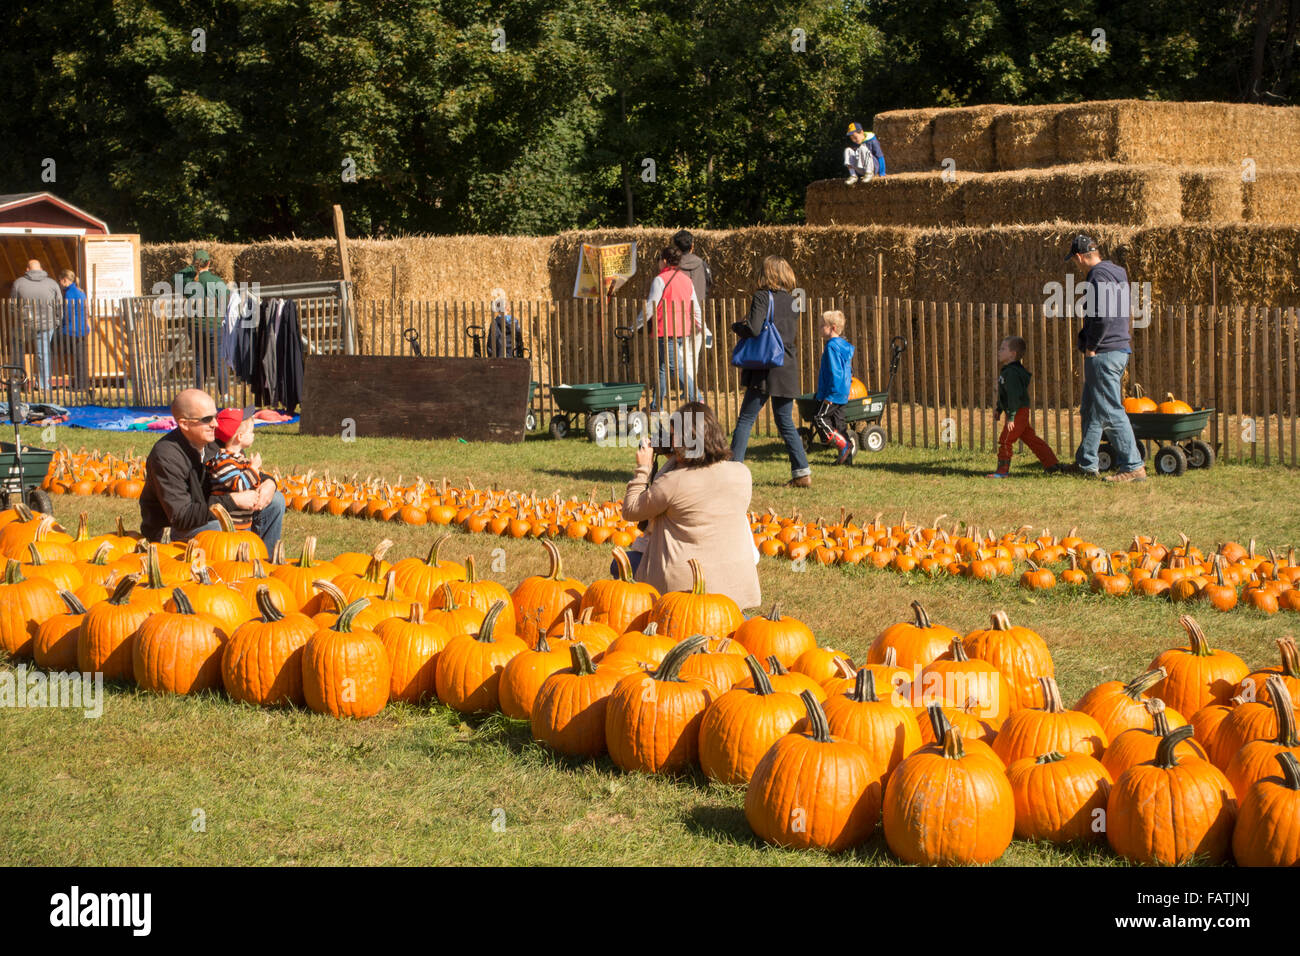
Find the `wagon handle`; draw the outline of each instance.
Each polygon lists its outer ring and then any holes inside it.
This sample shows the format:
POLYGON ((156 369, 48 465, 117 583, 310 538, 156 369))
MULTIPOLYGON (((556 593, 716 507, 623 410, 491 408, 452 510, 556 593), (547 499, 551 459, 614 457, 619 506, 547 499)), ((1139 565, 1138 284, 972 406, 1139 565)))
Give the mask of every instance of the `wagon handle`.
POLYGON ((892 390, 892 385, 901 359, 901 355, 907 350, 908 344, 907 340, 901 336, 895 335, 890 342, 891 354, 889 372, 889 377, 885 391, 888 395, 892 390))
POLYGON ((485 336, 485 328, 480 325, 470 325, 465 330, 467 337, 472 341, 473 355, 476 357, 482 357, 483 353, 483 340, 485 336))
POLYGON ((413 355, 417 357, 421 357, 423 353, 420 343, 420 339, 418 331, 415 327, 409 327, 402 330, 402 334, 404 339, 410 346, 413 355))

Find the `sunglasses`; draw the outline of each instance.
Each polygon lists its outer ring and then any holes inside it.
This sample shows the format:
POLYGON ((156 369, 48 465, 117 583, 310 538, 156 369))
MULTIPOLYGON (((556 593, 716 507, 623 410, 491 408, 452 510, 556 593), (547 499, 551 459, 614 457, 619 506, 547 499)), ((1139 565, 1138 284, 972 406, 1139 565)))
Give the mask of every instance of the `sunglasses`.
POLYGON ((210 425, 214 423, 217 417, 216 413, 199 418, 183 418, 179 421, 195 422, 204 425, 210 425))

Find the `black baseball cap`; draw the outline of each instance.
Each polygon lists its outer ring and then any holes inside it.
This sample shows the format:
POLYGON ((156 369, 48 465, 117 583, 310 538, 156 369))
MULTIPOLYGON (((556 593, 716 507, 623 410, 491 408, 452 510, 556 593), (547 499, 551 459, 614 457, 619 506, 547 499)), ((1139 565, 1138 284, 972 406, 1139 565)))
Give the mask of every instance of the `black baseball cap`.
POLYGON ((1098 251, 1098 247, 1095 241, 1091 237, 1081 234, 1074 237, 1069 250, 1064 258, 1067 260, 1076 254, 1085 254, 1098 251))

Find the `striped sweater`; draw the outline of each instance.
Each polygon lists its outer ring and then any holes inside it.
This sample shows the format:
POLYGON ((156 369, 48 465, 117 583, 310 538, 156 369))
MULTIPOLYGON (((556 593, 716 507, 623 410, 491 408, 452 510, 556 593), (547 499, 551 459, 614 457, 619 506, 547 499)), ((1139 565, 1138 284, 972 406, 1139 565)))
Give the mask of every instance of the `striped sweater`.
MULTIPOLYGON (((234 492, 257 489, 265 477, 240 453, 222 449, 216 456, 205 463, 212 485, 211 496, 223 498, 234 492)), ((222 501, 237 530, 246 530, 250 528, 255 509, 237 509, 226 501, 222 501)))

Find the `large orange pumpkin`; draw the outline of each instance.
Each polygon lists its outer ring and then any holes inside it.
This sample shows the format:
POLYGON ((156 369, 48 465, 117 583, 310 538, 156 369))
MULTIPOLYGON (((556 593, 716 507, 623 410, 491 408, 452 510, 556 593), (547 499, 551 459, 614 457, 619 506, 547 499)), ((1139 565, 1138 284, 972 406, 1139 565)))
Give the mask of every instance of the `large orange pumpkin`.
POLYGON ((816 640, 811 630, 801 620, 781 615, 779 604, 774 604, 766 615, 756 615, 746 620, 736 629, 734 637, 748 652, 763 661, 773 655, 787 668, 792 667, 804 653, 816 647, 816 640))
POLYGON ((237 627, 226 644, 222 660, 222 678, 227 692, 233 699, 261 706, 275 706, 287 704, 303 705, 302 649, 319 627, 301 612, 284 613, 271 599, 269 591, 264 589, 255 596, 260 616, 237 627))
POLYGON ((139 626, 155 610, 151 606, 134 602, 130 599, 138 578, 134 575, 128 575, 119 582, 109 598, 89 608, 78 636, 78 670, 89 673, 102 672, 105 680, 131 680, 134 676, 134 663, 131 643, 139 626))
POLYGON ((373 632, 353 627, 353 620, 369 601, 365 597, 349 603, 332 627, 320 629, 307 642, 302 651, 303 692, 307 705, 313 710, 336 717, 369 718, 387 705, 391 689, 391 665, 382 643, 373 632))
POLYGON ((893 647, 897 656, 897 666, 916 672, 947 652, 953 640, 961 638, 958 633, 947 626, 932 624, 927 613, 918 601, 911 602, 914 619, 889 626, 878 636, 869 649, 867 657, 867 663, 884 663, 886 649, 893 647))
POLYGON ((391 698, 418 704, 436 695, 436 665, 438 655, 451 639, 451 635, 440 625, 424 619, 424 604, 417 599, 411 603, 408 617, 389 617, 379 622, 375 629, 376 634, 381 640, 391 663, 391 698))
POLYGON ((250 556, 266 560, 270 557, 265 543, 257 533, 251 530, 240 531, 236 530, 228 511, 220 504, 212 504, 209 509, 216 518, 220 526, 218 530, 202 531, 195 535, 193 539, 206 555, 209 563, 213 565, 236 558, 240 544, 247 544, 250 556))
POLYGON ((561 557, 558 549, 551 541, 541 541, 549 560, 548 574, 525 577, 510 594, 518 625, 518 636, 533 648, 538 642, 538 637, 545 634, 567 611, 576 612, 586 586, 576 579, 564 577, 561 557))
POLYGON ((498 709, 501 673, 509 660, 529 647, 501 621, 509 608, 509 600, 499 600, 489 608, 477 633, 473 635, 458 635, 453 637, 439 655, 436 670, 436 686, 438 698, 452 708, 462 713, 488 712, 498 709))
POLYGON ((10 559, 6 565, 4 583, 0 587, 0 647, 13 658, 32 657, 34 640, 40 625, 48 619, 65 611, 66 607, 59 595, 59 588, 51 581, 41 578, 25 578, 18 560, 10 559))
POLYGON ((643 630, 650 622, 650 613, 660 594, 651 584, 635 581, 627 553, 617 546, 614 550, 614 559, 618 574, 614 578, 595 581, 586 590, 579 603, 579 611, 591 609, 593 621, 607 624, 620 634, 643 630))
POLYGON ((224 642, 227 636, 215 618, 196 613, 184 591, 177 587, 170 602, 176 611, 163 611, 150 615, 140 626, 132 643, 133 664, 136 683, 144 689, 161 694, 188 694, 222 686, 221 664, 224 642))
POLYGON ((730 637, 746 620, 733 599, 724 594, 708 594, 702 566, 696 558, 688 561, 692 572, 692 589, 688 591, 675 591, 664 594, 655 602, 650 619, 657 625, 660 632, 676 640, 683 640, 694 635, 722 638, 730 637))

